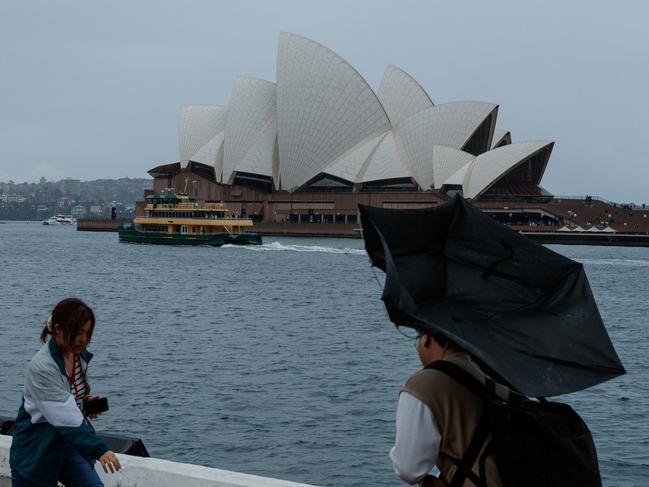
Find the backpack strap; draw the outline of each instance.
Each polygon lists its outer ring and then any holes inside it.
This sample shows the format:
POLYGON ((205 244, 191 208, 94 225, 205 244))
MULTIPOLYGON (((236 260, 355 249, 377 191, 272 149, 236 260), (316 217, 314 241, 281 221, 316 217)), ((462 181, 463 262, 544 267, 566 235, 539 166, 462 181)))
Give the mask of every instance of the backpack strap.
MULTIPOLYGON (((486 487, 486 472, 484 466, 484 462, 489 452, 485 451, 481 459, 480 478, 473 473, 472 469, 489 435, 486 407, 484 407, 476 428, 470 443, 461 459, 450 458, 457 468, 449 487, 461 487, 468 477, 477 487, 486 487)), ((495 396, 495 383, 487 377, 487 385, 483 384, 477 379, 458 365, 448 361, 440 360, 429 364, 426 368, 440 371, 454 379, 486 403, 495 396)))
POLYGON ((472 468, 478 459, 479 454, 488 437, 489 432, 488 427, 488 423, 483 412, 470 443, 461 459, 452 459, 453 463, 456 465, 457 469, 450 483, 450 487, 462 487, 467 477, 476 487, 486 487, 486 476, 482 476, 482 470, 479 477, 473 472, 472 468))
POLYGON ((493 439, 486 444, 483 450, 482 454, 479 461, 479 474, 480 478, 486 480, 486 459, 494 453, 495 449, 493 439))
POLYGON ((495 392, 495 384, 492 379, 486 378, 487 385, 483 384, 472 375, 461 367, 449 361, 444 360, 441 360, 430 363, 425 369, 430 369, 437 370, 444 373, 454 379, 481 399, 485 400, 489 400, 493 399, 495 392))

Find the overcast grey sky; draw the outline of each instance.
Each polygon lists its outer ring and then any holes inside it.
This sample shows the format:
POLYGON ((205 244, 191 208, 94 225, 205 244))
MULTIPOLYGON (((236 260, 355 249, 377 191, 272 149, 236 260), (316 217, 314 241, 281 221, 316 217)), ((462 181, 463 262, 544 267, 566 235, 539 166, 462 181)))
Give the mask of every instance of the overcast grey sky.
POLYGON ((189 104, 227 104, 232 83, 241 74, 275 81, 277 36, 281 30, 302 34, 326 45, 348 61, 377 89, 386 64, 396 64, 415 77, 436 103, 458 100, 481 100, 500 104, 497 127, 511 130, 514 141, 549 139, 557 142, 541 185, 558 196, 592 194, 622 202, 649 202, 649 158, 647 147, 649 124, 649 1, 424 0, 420 1, 196 0, 65 1, 1 0, 0 7, 0 181, 35 181, 39 179, 143 177, 154 165, 178 161, 179 107, 189 104))

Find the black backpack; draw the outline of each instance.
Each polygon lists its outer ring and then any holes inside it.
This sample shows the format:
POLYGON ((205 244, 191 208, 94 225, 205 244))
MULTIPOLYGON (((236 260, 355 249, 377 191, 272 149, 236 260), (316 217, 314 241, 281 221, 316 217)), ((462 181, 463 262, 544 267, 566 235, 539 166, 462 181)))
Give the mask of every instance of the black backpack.
POLYGON ((495 383, 488 378, 486 386, 460 367, 448 361, 437 361, 430 364, 427 368, 441 371, 457 381, 484 401, 483 412, 469 446, 461 459, 450 458, 457 467, 456 473, 450 481, 450 487, 461 487, 468 478, 477 487, 487 487, 485 463, 486 458, 494 454, 504 487, 602 487, 595 446, 590 431, 582 419, 569 405, 540 399, 534 400, 512 393, 509 401, 504 401, 495 394, 495 383), (477 460, 479 464, 479 476, 475 475, 471 469, 477 460), (489 444, 485 445, 489 434, 493 436, 489 444))

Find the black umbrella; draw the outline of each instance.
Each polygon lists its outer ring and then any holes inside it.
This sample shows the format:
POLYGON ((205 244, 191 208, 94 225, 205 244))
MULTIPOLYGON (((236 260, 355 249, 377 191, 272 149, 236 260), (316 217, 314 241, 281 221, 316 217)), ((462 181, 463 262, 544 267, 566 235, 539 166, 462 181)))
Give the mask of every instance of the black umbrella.
POLYGON ((625 373, 601 319, 582 265, 534 242, 497 222, 457 196, 452 201, 431 209, 399 210, 360 206, 365 246, 373 264, 387 273, 382 297, 391 320, 397 325, 420 326, 442 333, 463 348, 498 377, 527 396, 551 396, 580 390, 625 373))

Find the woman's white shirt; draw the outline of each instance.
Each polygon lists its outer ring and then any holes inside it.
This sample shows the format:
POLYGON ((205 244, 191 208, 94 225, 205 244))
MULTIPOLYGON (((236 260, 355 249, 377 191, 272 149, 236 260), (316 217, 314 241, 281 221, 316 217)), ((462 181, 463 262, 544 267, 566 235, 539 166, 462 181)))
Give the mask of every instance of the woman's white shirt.
POLYGON ((401 392, 399 398, 396 417, 396 434, 395 443, 390 452, 390 456, 395 472, 401 479, 410 484, 415 484, 431 471, 438 458, 441 436, 429 407, 407 392, 401 392))

